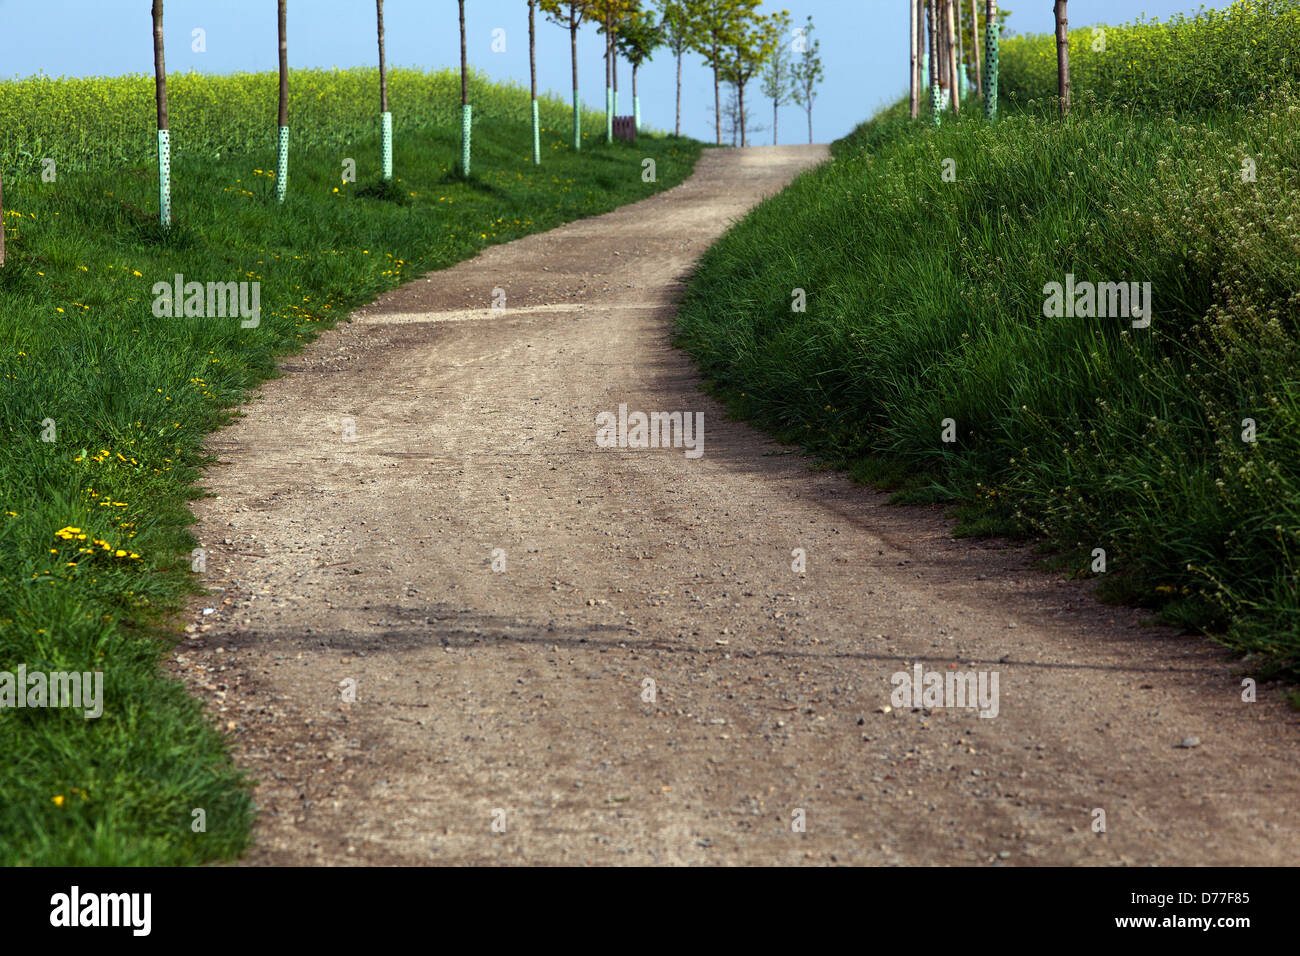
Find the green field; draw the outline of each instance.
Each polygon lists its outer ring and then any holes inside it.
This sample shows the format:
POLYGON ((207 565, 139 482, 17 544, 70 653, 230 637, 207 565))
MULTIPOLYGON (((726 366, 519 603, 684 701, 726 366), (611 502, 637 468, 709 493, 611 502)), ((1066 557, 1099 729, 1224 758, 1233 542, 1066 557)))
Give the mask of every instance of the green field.
MULTIPOLYGON (((1065 123, 1057 118, 1042 64, 1055 61, 1053 37, 1020 37, 1004 47, 1002 117, 990 126, 975 104, 937 130, 894 106, 834 146, 835 162, 810 173, 755 211, 706 255, 694 279, 680 321, 680 338, 732 409, 865 479, 896 489, 900 500, 950 502, 965 533, 1032 536, 1052 551, 1055 566, 1093 576, 1097 549, 1105 550, 1102 595, 1157 608, 1166 621, 1207 632, 1247 656, 1247 674, 1300 676, 1300 135, 1300 3, 1239 3, 1229 15, 1107 31, 1112 60, 1078 53, 1074 112, 1065 123), (1068 274, 1080 281, 1151 283, 1153 312, 1150 328, 1135 328, 1127 318, 1045 316, 1048 282, 1066 283, 1068 274), (1140 81, 1125 73, 1123 55, 1140 44, 1159 54, 1140 81), (807 291, 807 313, 791 311, 795 288, 807 291), (943 441, 949 418, 957 441, 943 441)), ((1088 47, 1092 32, 1074 34, 1072 48, 1088 47)))
POLYGON ((283 207, 274 201, 274 75, 171 78, 174 228, 159 228, 151 78, 0 82, 0 136, 9 259, 0 280, 0 671, 103 671, 105 712, 95 720, 62 708, 0 709, 0 864, 178 864, 232 857, 246 845, 253 813, 248 791, 196 701, 159 672, 182 600, 196 589, 187 501, 199 492, 203 439, 275 368, 276 358, 302 348, 324 327, 388 287, 467 258, 485 247, 616 207, 679 183, 690 173, 701 147, 693 141, 646 135, 636 145, 603 143, 604 114, 586 114, 586 148, 574 154, 568 108, 551 97, 542 102, 543 166, 533 168, 527 92, 475 80, 474 176, 465 182, 454 173, 460 132, 458 74, 392 71, 390 90, 396 122, 395 189, 380 191, 376 70, 294 72, 289 196, 283 207), (156 317, 153 288, 178 274, 199 282, 260 281, 261 323, 249 328, 238 318, 156 317), (642 159, 656 159, 658 182, 642 182, 642 159), (342 182, 342 162, 355 158, 359 182, 342 182), (196 807, 206 812, 206 832, 191 829, 196 807), (55 159, 56 180, 42 179, 46 157, 55 159))

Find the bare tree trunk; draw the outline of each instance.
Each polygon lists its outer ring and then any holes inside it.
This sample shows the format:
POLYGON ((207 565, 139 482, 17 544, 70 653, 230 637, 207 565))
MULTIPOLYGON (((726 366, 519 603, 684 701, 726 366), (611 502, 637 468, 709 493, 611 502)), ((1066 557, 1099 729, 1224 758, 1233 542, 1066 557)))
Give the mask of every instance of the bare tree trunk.
POLYGON ((677 71, 676 114, 676 121, 675 134, 680 138, 681 132, 681 109, 682 87, 682 68, 683 50, 680 46, 677 51, 676 65, 677 71))
POLYGON ((941 86, 950 99, 952 86, 950 72, 950 59, 948 51, 949 36, 947 21, 947 0, 938 0, 938 12, 939 18, 938 27, 941 67, 941 86))
POLYGON ((536 31, 535 26, 536 0, 529 0, 529 44, 531 100, 533 152, 533 159, 534 165, 540 166, 541 162, 540 149, 540 122, 537 89, 536 56, 536 31))
POLYGON ((920 98, 919 85, 918 28, 919 0, 910 0, 910 70, 909 74, 910 94, 910 114, 913 119, 918 118, 920 98))
POLYGON ((981 60, 981 52, 979 36, 979 21, 977 7, 977 0, 971 0, 971 11, 973 46, 975 74, 975 93, 977 97, 982 95, 983 87, 983 82, 981 60))
POLYGON ((381 113, 388 113, 388 96, 386 66, 385 32, 383 20, 383 0, 377 0, 377 7, 379 70, 381 105, 381 113))
POLYGON ((944 15, 944 0, 935 0, 934 9, 935 17, 934 30, 935 34, 936 52, 938 60, 938 83, 942 90, 947 88, 946 24, 946 19, 944 15))
POLYGON ((715 67, 714 72, 715 102, 716 126, 716 139, 718 147, 722 145, 721 128, 720 84, 719 70, 715 67))
POLYGON ((952 0, 955 16, 955 26, 957 50, 957 79, 960 90, 961 70, 965 63, 964 36, 964 31, 962 27, 962 13, 961 0, 952 0))
POLYGON ((746 128, 746 116, 744 106, 744 95, 745 83, 737 83, 738 95, 738 118, 740 130, 740 144, 742 148, 747 147, 746 128))
POLYGON ((465 17, 465 0, 459 0, 460 55, 461 63, 461 82, 462 106, 469 105, 468 90, 468 72, 467 41, 465 17))
POLYGON ((169 128, 163 34, 163 0, 153 0, 153 29, 157 118, 158 129, 164 130, 169 128))
POLYGON ((458 0, 461 56, 462 129, 461 170, 462 176, 469 177, 471 172, 472 111, 468 95, 468 68, 467 35, 465 15, 465 0, 458 0))
POLYGON ((572 62, 572 75, 574 96, 573 107, 573 147, 576 151, 581 149, 581 112, 579 88, 578 47, 578 30, 577 7, 570 5, 570 23, 572 62))
POLYGON ((960 92, 958 78, 958 65, 955 20, 955 0, 945 0, 947 23, 947 47, 949 71, 949 88, 951 92, 952 109, 955 116, 960 113, 960 92))
POLYGON ((774 97, 773 104, 774 119, 773 130, 773 146, 779 145, 778 140, 779 108, 779 101, 774 97))
POLYGON ((286 23, 286 0, 278 0, 278 33, 279 55, 279 102, 278 123, 280 127, 288 126, 288 73, 286 23))
POLYGON ((537 99, 536 54, 536 26, 535 22, 536 6, 536 0, 528 0, 529 12, 529 49, 530 71, 531 97, 535 102, 537 99))
POLYGON ((606 135, 607 143, 613 143, 613 118, 614 114, 613 91, 613 69, 612 12, 607 12, 605 20, 605 28, 606 46, 605 50, 606 72, 606 120, 607 124, 606 135))
POLYGON ((1068 116, 1071 106, 1071 81, 1070 77, 1067 0, 1055 0, 1056 31, 1058 60, 1058 87, 1061 118, 1068 116))

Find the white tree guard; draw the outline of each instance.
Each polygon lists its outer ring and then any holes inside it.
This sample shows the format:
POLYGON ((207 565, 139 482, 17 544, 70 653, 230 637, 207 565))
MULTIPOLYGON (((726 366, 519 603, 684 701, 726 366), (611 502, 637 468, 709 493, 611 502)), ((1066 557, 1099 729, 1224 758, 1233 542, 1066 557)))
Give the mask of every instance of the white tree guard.
POLYGON ((160 222, 163 227, 169 228, 172 222, 171 195, 171 163, 169 129, 159 129, 158 134, 159 183, 159 196, 160 222))
POLYGON ((381 116, 381 129, 382 143, 381 148, 383 179, 387 181, 393 179, 393 122, 391 112, 383 112, 381 116))
POLYGON ((277 201, 283 203, 286 197, 287 189, 289 145, 289 126, 280 126, 278 132, 277 164, 276 179, 276 191, 277 201))
POLYGON ((533 158, 534 165, 541 165, 540 131, 540 121, 538 100, 534 99, 532 103, 533 158))
POLYGON ((581 104, 579 91, 575 89, 573 100, 573 146, 575 150, 581 150, 581 104))

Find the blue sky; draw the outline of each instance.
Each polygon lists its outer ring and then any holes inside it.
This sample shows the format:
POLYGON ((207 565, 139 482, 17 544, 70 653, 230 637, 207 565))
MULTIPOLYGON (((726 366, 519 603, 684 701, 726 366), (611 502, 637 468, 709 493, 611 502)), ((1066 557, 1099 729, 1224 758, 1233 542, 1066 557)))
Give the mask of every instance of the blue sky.
MULTIPOLYGON (((908 0, 765 0, 765 9, 788 9, 796 24, 813 15, 827 76, 814 112, 814 136, 819 142, 838 138, 907 89, 908 0)), ((153 71, 149 0, 0 0, 0 76, 115 75, 153 71)), ((165 0, 167 59, 169 71, 226 72, 277 68, 275 0, 165 0), (191 51, 191 31, 198 26, 206 31, 207 53, 191 51)), ((289 52, 291 67, 342 67, 376 63, 374 0, 289 0, 289 52)), ((456 0, 385 0, 385 15, 389 63, 430 69, 459 63, 456 0)), ((467 0, 471 63, 493 76, 528 81, 526 0, 467 0), (506 52, 492 53, 492 30, 506 29, 506 52)), ((1071 26, 1122 22, 1144 14, 1161 18, 1200 7, 1188 0, 1071 0, 1071 26)), ((665 50, 641 71, 643 122, 669 130, 674 122, 675 64, 665 50)), ((711 140, 713 127, 711 74, 690 54, 684 65, 683 132, 711 140)), ((539 83, 544 90, 567 91, 571 88, 568 31, 539 19, 538 57, 539 83)), ((593 30, 585 30, 580 46, 580 85, 588 103, 603 104, 602 44, 593 30)), ((1049 0, 1006 0, 1013 13, 1008 26, 1018 32, 1047 32, 1054 28, 1049 0)), ((781 142, 807 141, 806 119, 796 107, 781 110, 781 142)), ((764 131, 753 134, 752 143, 771 143, 771 104, 753 111, 764 131)), ((620 88, 630 89, 630 74, 625 64, 620 88)))

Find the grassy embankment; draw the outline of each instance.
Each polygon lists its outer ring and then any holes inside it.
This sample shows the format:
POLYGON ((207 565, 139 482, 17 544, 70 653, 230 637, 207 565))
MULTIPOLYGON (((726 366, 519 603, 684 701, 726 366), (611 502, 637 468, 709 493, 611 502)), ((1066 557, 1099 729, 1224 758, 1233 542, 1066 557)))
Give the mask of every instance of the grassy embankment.
POLYGON ((463 260, 488 246, 636 200, 682 181, 698 156, 699 144, 669 137, 645 136, 636 146, 603 144, 604 115, 585 115, 586 149, 573 153, 569 107, 553 98, 542 102, 543 166, 533 168, 527 91, 476 82, 473 179, 459 180, 459 79, 450 73, 391 72, 390 88, 396 123, 395 192, 378 200, 377 71, 302 71, 292 76, 289 196, 283 208, 273 200, 275 75, 170 78, 175 225, 167 236, 158 227, 152 78, 0 82, 0 166, 3 170, 8 259, 0 281, 0 671, 104 671, 104 715, 92 720, 66 709, 0 709, 0 864, 175 864, 230 857, 246 845, 252 813, 246 786, 229 763, 222 738, 179 684, 159 675, 170 615, 196 586, 187 500, 196 494, 203 438, 288 354, 350 308, 410 277, 463 260), (153 285, 177 274, 202 282, 259 281, 262 313, 257 328, 244 328, 239 318, 157 318, 153 313, 153 285), (658 183, 641 180, 644 157, 656 159, 658 183), (359 183, 342 182, 343 160, 355 158, 359 183), (206 811, 206 832, 191 829, 196 807, 206 811), (41 179, 47 156, 55 161, 53 183, 41 179))
POLYGON ((1096 549, 1105 550, 1104 595, 1157 608, 1165 620, 1209 633, 1246 655, 1251 676, 1300 675, 1300 158, 1300 2, 1271 0, 1165 24, 1107 28, 1105 53, 1093 52, 1091 28, 1072 33, 1076 109, 1066 123, 1055 116, 1055 50, 1052 36, 1019 37, 1003 43, 1002 116, 989 126, 974 101, 938 131, 895 106, 834 145, 835 158, 753 212, 701 264, 681 317, 680 337, 733 410, 862 478, 898 490, 898 500, 952 503, 963 533, 1033 536, 1054 552, 1057 566, 1092 576, 1096 549), (1127 318, 1047 318, 1045 285, 1077 281, 1152 283, 1151 327, 1135 329, 1127 318), (791 312, 795 288, 808 292, 807 314, 791 312), (956 442, 942 441, 945 419, 956 422, 956 442), (955 160, 955 182, 942 178, 947 159, 955 160))

